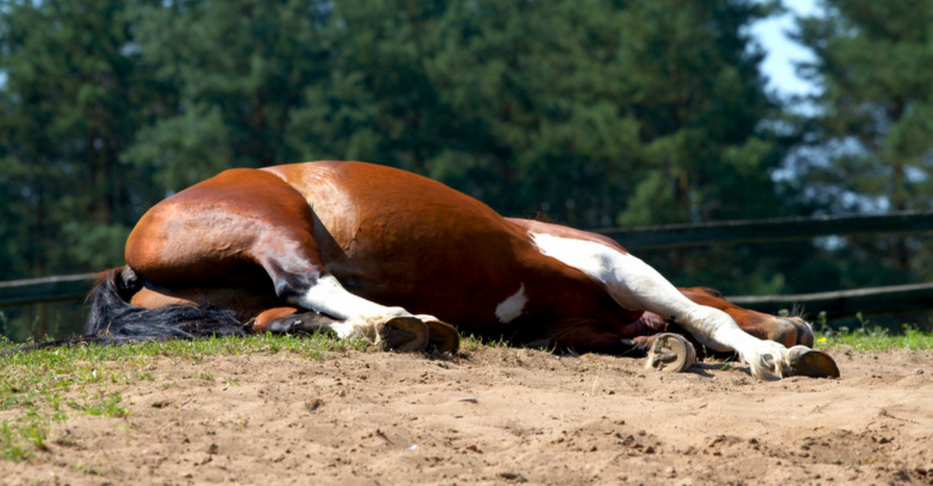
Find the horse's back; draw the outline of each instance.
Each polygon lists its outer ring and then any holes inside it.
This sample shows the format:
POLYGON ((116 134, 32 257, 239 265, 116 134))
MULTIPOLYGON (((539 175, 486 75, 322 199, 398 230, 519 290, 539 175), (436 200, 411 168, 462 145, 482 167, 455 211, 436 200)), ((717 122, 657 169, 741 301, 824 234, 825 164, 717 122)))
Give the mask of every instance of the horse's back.
POLYGON ((395 305, 446 318, 473 321, 472 328, 495 320, 495 307, 521 287, 524 270, 522 261, 529 253, 538 254, 526 231, 513 224, 479 201, 428 178, 389 167, 357 162, 314 162, 273 167, 264 170, 276 174, 305 197, 314 217, 313 234, 327 268, 349 290, 368 299, 389 305, 395 305))

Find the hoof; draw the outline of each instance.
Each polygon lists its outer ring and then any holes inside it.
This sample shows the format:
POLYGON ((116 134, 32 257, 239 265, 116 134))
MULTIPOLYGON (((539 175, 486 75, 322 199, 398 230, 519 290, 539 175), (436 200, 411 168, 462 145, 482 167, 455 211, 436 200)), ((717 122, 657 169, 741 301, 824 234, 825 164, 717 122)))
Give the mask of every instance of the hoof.
POLYGON ((381 350, 385 351, 392 350, 402 352, 415 352, 424 350, 428 342, 428 326, 420 320, 414 317, 396 317, 376 326, 377 338, 375 344, 381 350))
POLYGON ((271 332, 276 333, 281 332, 283 333, 288 331, 288 317, 293 316, 297 313, 297 309, 290 307, 279 307, 265 310, 253 319, 251 329, 253 333, 271 332), (283 327, 286 330, 282 331, 283 327))
POLYGON ((297 313, 293 308, 276 308, 264 312, 256 318, 252 328, 254 332, 267 332, 273 334, 312 334, 317 332, 330 330, 330 326, 337 321, 314 312, 297 313), (287 311, 291 309, 291 314, 287 311))
POLYGON ((789 367, 789 376, 805 376, 819 378, 838 378, 840 373, 836 363, 829 355, 821 351, 813 350, 803 346, 794 346, 787 352, 787 363, 789 367))
POLYGON ((646 364, 646 368, 652 368, 661 371, 676 373, 685 371, 691 367, 696 361, 696 351, 692 344, 683 337, 679 335, 670 333, 664 333, 656 336, 649 352, 646 364))
POLYGON ((419 316, 428 327, 428 335, 427 350, 433 352, 441 353, 448 352, 452 354, 458 351, 460 343, 460 335, 456 328, 433 317, 423 317, 419 316))

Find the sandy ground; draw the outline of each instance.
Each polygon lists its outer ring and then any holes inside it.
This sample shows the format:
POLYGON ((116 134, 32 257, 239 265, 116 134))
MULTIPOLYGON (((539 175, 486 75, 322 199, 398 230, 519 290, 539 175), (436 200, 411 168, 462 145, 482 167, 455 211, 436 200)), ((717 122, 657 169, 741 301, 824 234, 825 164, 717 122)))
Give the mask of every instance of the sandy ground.
POLYGON ((154 379, 90 387, 79 393, 120 392, 130 415, 118 419, 77 414, 53 428, 50 448, 27 463, 0 462, 0 483, 12 485, 57 484, 86 485, 295 484, 397 485, 406 484, 734 484, 933 484, 933 352, 898 351, 881 354, 860 354, 833 350, 844 377, 835 381, 797 378, 771 382, 757 382, 741 367, 706 364, 678 376, 644 370, 638 360, 595 355, 559 356, 528 349, 483 348, 451 358, 433 359, 420 355, 351 352, 312 362, 290 353, 207 357, 197 364, 161 357, 144 366, 154 379))

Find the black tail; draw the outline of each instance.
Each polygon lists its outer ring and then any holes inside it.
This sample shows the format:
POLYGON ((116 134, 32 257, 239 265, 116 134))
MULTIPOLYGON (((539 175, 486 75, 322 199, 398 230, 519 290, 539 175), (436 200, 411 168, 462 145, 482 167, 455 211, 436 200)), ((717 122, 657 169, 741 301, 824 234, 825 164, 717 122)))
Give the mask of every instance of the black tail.
POLYGON ((246 335, 246 328, 238 319, 234 311, 215 307, 175 305, 149 309, 134 306, 129 303, 129 299, 142 288, 142 282, 128 266, 107 271, 89 296, 92 303, 86 334, 81 342, 93 341, 108 344, 113 344, 134 341, 177 339, 189 339, 214 336, 246 335))
POLYGON ((104 272, 88 298, 92 303, 85 336, 80 337, 25 345, 0 353, 2 355, 48 348, 87 345, 92 343, 105 344, 119 344, 137 341, 153 341, 175 339, 191 339, 215 336, 242 336, 248 334, 245 325, 239 321, 234 311, 215 307, 174 305, 151 309, 134 306, 129 303, 130 298, 142 288, 142 282, 128 266, 104 272))

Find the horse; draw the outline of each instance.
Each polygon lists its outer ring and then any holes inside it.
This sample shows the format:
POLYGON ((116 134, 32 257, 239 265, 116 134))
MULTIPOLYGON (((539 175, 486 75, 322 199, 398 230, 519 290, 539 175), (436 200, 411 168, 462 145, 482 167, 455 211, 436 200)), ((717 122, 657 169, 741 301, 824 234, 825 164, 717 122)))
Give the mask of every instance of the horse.
POLYGON ((93 301, 86 334, 116 340, 327 331, 342 339, 361 337, 383 350, 456 352, 461 333, 504 339, 514 345, 627 355, 662 346, 662 357, 653 361, 659 369, 675 362, 679 370, 690 364, 690 348, 736 353, 756 378, 769 379, 795 375, 838 377, 838 367, 826 353, 812 349, 813 335, 809 324, 798 317, 771 316, 735 306, 708 288, 677 288, 661 274, 608 237, 547 222, 501 216, 485 204, 432 179, 398 169, 363 162, 320 161, 250 169, 230 169, 162 200, 144 214, 126 240, 125 266, 105 271, 89 297, 93 301))

